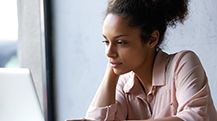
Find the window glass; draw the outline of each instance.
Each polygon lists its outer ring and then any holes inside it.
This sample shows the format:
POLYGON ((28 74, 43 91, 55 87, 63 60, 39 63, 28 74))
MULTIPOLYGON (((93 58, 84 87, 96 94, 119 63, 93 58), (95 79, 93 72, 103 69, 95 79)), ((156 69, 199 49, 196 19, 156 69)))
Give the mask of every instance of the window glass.
POLYGON ((17 7, 17 0, 0 0, 0 67, 17 67, 19 66, 17 56, 17 48, 18 30, 18 26, 17 7))

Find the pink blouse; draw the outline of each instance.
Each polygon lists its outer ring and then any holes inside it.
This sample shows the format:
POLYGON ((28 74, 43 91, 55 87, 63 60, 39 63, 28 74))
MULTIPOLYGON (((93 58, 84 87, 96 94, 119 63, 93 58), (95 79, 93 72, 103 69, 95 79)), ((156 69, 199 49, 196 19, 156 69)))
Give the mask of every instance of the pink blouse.
POLYGON ((169 55, 166 53, 159 51, 156 57, 153 70, 153 76, 152 87, 151 91, 146 94, 140 82, 132 71, 128 73, 120 76, 117 86, 116 91, 116 103, 105 107, 96 107, 90 106, 88 110, 86 115, 86 119, 97 120, 118 120, 133 119, 135 120, 154 119, 171 116, 176 116, 180 118, 185 121, 217 121, 217 114, 214 106, 212 100, 205 71, 204 70, 196 54, 190 51, 182 51, 175 54, 169 55))

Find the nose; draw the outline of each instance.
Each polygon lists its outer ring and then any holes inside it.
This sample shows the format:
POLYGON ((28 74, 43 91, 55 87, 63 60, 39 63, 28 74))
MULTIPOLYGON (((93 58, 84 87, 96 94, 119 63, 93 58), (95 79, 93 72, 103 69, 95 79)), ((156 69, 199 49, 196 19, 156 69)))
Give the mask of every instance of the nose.
POLYGON ((106 47, 106 53, 107 57, 112 58, 118 57, 116 56, 118 55, 117 52, 116 47, 114 45, 110 44, 107 46, 106 47))

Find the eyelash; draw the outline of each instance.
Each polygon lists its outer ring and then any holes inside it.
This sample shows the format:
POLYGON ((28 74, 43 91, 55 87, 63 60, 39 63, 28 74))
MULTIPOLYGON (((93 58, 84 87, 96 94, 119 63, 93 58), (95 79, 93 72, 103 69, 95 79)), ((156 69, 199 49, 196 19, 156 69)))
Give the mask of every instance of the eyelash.
MULTIPOLYGON (((116 43, 114 44, 121 45, 121 46, 127 44, 127 42, 123 40, 118 40, 114 42, 116 43)), ((107 45, 109 45, 109 41, 107 40, 103 40, 105 41, 101 41, 107 45)))
POLYGON ((109 41, 105 40, 101 42, 105 43, 107 46, 109 43, 109 41))
POLYGON ((127 42, 123 40, 117 40, 116 43, 120 45, 124 45, 128 43, 127 42))

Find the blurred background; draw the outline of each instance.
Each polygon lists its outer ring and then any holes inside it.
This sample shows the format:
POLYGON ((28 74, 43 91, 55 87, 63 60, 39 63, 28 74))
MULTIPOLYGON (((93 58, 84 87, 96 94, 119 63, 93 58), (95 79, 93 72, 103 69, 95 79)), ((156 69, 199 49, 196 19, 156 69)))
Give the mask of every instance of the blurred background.
POLYGON ((5 0, 0 0, 0 67, 18 67, 19 65, 17 57, 17 49, 18 31, 18 25, 17 6, 17 0, 11 0, 3 1, 5 0))

